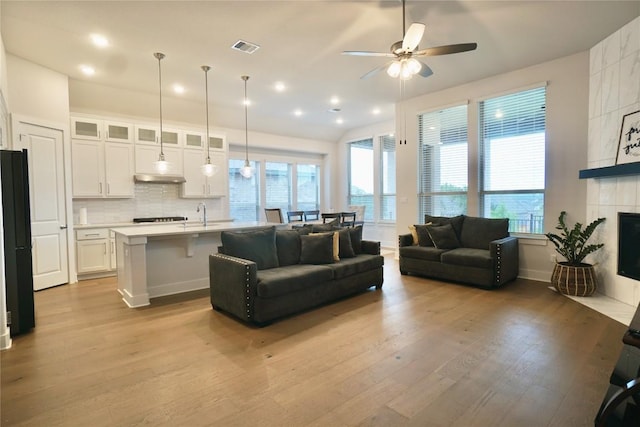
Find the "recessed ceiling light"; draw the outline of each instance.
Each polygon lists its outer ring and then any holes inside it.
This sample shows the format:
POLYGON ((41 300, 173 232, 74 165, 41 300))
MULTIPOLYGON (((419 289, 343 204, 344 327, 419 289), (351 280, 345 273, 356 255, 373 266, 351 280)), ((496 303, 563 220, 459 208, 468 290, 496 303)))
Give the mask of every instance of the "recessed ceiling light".
POLYGON ((276 82, 274 86, 275 90, 279 92, 281 92, 285 90, 286 88, 285 84, 282 82, 276 82))
POLYGON ((80 65, 79 69, 80 67, 81 72, 87 76, 92 76, 95 74, 95 70, 93 67, 86 65, 80 65))
POLYGON ((299 109, 296 109, 293 113, 294 115, 299 117, 300 116, 304 113, 299 109))
POLYGON ((330 99, 330 103, 333 105, 337 105, 340 101, 338 97, 336 96, 334 96, 330 99))
POLYGON ((372 114, 377 115, 379 115, 381 111, 379 108, 375 108, 372 110, 372 114))
POLYGON ((174 84, 173 87, 174 92, 177 94, 182 94, 185 92, 185 88, 182 85, 178 84, 174 84))
POLYGON ((344 122, 342 118, 337 118, 335 122, 338 124, 343 124, 344 122))
POLYGON ((89 35, 94 45, 101 48, 107 47, 109 44, 109 42, 107 38, 99 34, 93 34, 89 35))

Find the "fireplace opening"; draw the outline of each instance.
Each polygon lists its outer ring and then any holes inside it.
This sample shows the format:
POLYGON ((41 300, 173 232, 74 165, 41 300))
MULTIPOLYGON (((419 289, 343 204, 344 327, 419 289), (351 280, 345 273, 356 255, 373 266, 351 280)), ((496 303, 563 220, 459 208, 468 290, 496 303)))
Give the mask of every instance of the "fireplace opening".
POLYGON ((618 212, 618 269, 617 274, 623 276, 631 278, 640 281, 640 214, 636 213, 628 213, 618 212))

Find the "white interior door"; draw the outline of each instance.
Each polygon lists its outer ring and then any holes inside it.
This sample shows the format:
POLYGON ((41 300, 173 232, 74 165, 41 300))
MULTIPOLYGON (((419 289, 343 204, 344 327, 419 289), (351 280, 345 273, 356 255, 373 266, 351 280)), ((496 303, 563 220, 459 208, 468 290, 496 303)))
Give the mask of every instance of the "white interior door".
POLYGON ((67 229, 66 218, 63 147, 63 136, 62 131, 23 122, 17 122, 18 138, 14 145, 14 149, 28 149, 28 156, 32 240, 34 289, 39 290, 69 282, 67 229))

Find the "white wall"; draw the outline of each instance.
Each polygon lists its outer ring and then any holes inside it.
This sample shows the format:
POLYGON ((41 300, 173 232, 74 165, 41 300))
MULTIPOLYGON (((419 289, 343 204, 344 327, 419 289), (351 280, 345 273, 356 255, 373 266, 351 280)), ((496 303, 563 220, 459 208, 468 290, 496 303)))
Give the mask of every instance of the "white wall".
MULTIPOLYGON (((625 114, 640 110, 640 16, 592 48, 590 52, 589 130, 588 144, 583 142, 582 150, 588 150, 588 168, 611 166, 615 164, 622 118, 625 114)), ((587 203, 586 215, 589 222, 598 217, 608 218, 599 228, 593 240, 602 242, 606 245, 592 257, 598 262, 597 267, 599 292, 628 304, 635 306, 640 303, 640 282, 617 275, 617 212, 640 212, 640 176, 630 176, 588 180, 587 203)))
MULTIPOLYGON (((418 218, 417 183, 417 116, 421 113, 456 104, 469 102, 469 189, 478 188, 477 170, 478 158, 478 101, 487 98, 529 87, 547 81, 547 114, 545 216, 545 230, 551 230, 555 227, 560 211, 567 210, 576 220, 584 220, 584 208, 586 201, 586 183, 578 179, 579 170, 584 168, 586 161, 585 143, 587 139, 589 77, 588 79, 589 60, 588 51, 563 58, 408 100, 398 106, 398 124, 403 122, 402 114, 406 113, 407 145, 397 146, 397 193, 398 207, 397 234, 406 234, 408 225, 423 222, 418 218)), ((549 256, 555 252, 543 239, 520 239, 520 277, 549 281, 553 265, 549 256)), ((468 204, 468 215, 478 215, 478 194, 470 190, 468 204)), ((403 130, 398 126, 397 133, 403 130)))

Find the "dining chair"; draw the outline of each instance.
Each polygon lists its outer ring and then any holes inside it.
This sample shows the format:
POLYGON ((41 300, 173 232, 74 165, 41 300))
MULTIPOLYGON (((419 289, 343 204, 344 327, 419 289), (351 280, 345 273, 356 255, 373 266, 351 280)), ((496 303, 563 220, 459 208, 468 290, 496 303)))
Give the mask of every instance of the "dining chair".
POLYGON ((338 219, 338 223, 339 223, 341 218, 341 214, 342 213, 338 212, 336 213, 323 213, 322 212, 321 217, 324 223, 330 222, 336 219, 338 219))
POLYGON ((266 208, 264 209, 265 211, 266 221, 270 223, 283 223, 284 221, 283 222, 282 212, 280 208, 266 208))
POLYGON ((364 217, 366 205, 350 205, 346 208, 350 211, 355 212, 356 216, 355 223, 354 221, 354 226, 360 225, 364 225, 364 217))
POLYGON ((341 226, 344 227, 353 227, 355 226, 356 218, 356 213, 354 212, 342 212, 341 215, 341 226))
POLYGON ((287 213, 288 221, 289 223, 296 222, 303 222, 304 220, 304 212, 302 211, 288 211, 287 213))
POLYGON ((315 220, 319 220, 319 210, 307 210, 309 211, 304 211, 304 220, 306 221, 315 220))

